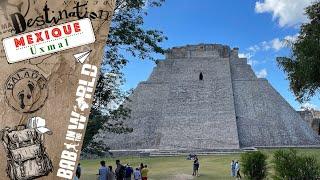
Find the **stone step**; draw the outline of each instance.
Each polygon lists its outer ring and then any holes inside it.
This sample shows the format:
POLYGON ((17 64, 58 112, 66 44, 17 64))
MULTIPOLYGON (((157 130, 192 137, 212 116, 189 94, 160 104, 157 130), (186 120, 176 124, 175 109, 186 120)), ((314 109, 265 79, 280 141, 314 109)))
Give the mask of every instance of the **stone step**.
MULTIPOLYGON (((171 152, 152 152, 148 155, 151 157, 159 157, 163 156, 164 157, 181 156, 188 156, 190 153, 171 152)), ((204 156, 217 155, 221 155, 236 154, 243 153, 243 151, 224 151, 226 152, 218 151, 213 151, 209 152, 201 152, 193 153, 199 156, 204 156)))
POLYGON ((182 155, 165 155, 161 154, 163 155, 150 154, 149 157, 173 157, 184 156, 182 155))

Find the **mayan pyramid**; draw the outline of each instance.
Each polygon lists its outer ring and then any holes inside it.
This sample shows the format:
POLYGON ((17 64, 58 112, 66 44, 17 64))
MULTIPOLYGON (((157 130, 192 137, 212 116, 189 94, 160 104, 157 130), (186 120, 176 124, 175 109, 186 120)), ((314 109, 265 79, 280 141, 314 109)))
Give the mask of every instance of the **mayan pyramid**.
POLYGON ((131 101, 125 103, 132 111, 130 120, 124 120, 128 126, 133 128, 133 132, 129 134, 116 134, 101 132, 95 137, 103 140, 112 150, 162 149, 167 150, 193 150, 236 149, 248 147, 271 146, 308 146, 320 144, 319 137, 300 116, 270 84, 266 79, 257 78, 246 58, 238 58, 238 48, 232 49, 228 46, 213 44, 202 44, 171 48, 166 54, 166 60, 159 60, 148 80, 139 84, 130 97, 131 101))

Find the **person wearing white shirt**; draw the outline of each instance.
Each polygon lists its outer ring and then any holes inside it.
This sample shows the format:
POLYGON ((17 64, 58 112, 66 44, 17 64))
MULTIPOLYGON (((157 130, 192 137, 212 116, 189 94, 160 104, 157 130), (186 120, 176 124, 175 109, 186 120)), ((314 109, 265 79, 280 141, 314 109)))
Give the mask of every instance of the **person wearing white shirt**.
POLYGON ((140 168, 136 168, 134 172, 133 171, 134 179, 135 180, 141 180, 141 173, 139 169, 140 168))
POLYGON ((236 161, 235 165, 236 175, 237 179, 241 179, 240 169, 240 165, 238 161, 236 161))

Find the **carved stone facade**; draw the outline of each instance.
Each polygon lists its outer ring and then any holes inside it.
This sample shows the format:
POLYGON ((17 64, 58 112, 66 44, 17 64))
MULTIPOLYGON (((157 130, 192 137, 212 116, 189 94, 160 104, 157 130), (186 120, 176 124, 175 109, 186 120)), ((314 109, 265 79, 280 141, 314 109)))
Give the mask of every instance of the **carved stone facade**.
POLYGON ((311 109, 306 109, 308 110, 298 111, 298 112, 301 116, 318 135, 320 135, 320 111, 315 110, 311 109))
POLYGON ((257 78, 250 65, 247 64, 247 59, 238 57, 238 49, 231 49, 227 46, 215 44, 201 44, 173 48, 167 51, 166 60, 159 60, 148 80, 139 84, 130 97, 131 101, 124 104, 132 109, 131 118, 125 121, 129 127, 133 127, 133 132, 129 134, 116 134, 101 132, 95 138, 101 140, 114 150, 161 149, 166 150, 195 150, 234 149, 257 146, 299 146, 320 145, 319 137, 300 116, 269 83, 266 79, 257 78))

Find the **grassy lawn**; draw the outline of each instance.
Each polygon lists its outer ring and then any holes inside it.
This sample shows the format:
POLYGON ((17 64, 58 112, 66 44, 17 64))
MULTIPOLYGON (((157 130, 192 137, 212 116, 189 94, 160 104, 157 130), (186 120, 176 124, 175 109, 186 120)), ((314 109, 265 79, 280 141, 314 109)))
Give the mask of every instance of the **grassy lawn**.
MULTIPOLYGON (((83 171, 82 180, 94 180, 98 177, 94 174, 96 174, 99 167, 99 163, 101 160, 105 160, 108 166, 111 165, 115 168, 115 160, 120 159, 122 164, 126 164, 129 163, 133 168, 138 167, 141 162, 148 165, 150 171, 148 179, 153 180, 182 180, 193 179, 192 172, 192 165, 193 161, 187 160, 186 161, 186 157, 142 157, 144 158, 136 157, 124 157, 120 158, 111 158, 91 160, 82 160, 81 163, 83 171)), ((194 179, 201 180, 220 180, 236 179, 230 177, 230 161, 233 159, 240 160, 240 154, 233 154, 231 155, 223 155, 201 156, 199 157, 200 165, 200 177, 195 177, 194 179)), ((320 149, 299 149, 298 152, 301 153, 316 156, 320 163, 320 149)), ((268 155, 268 159, 270 170, 269 178, 272 173, 272 165, 270 162, 272 159, 272 154, 274 150, 261 150, 268 155)))

